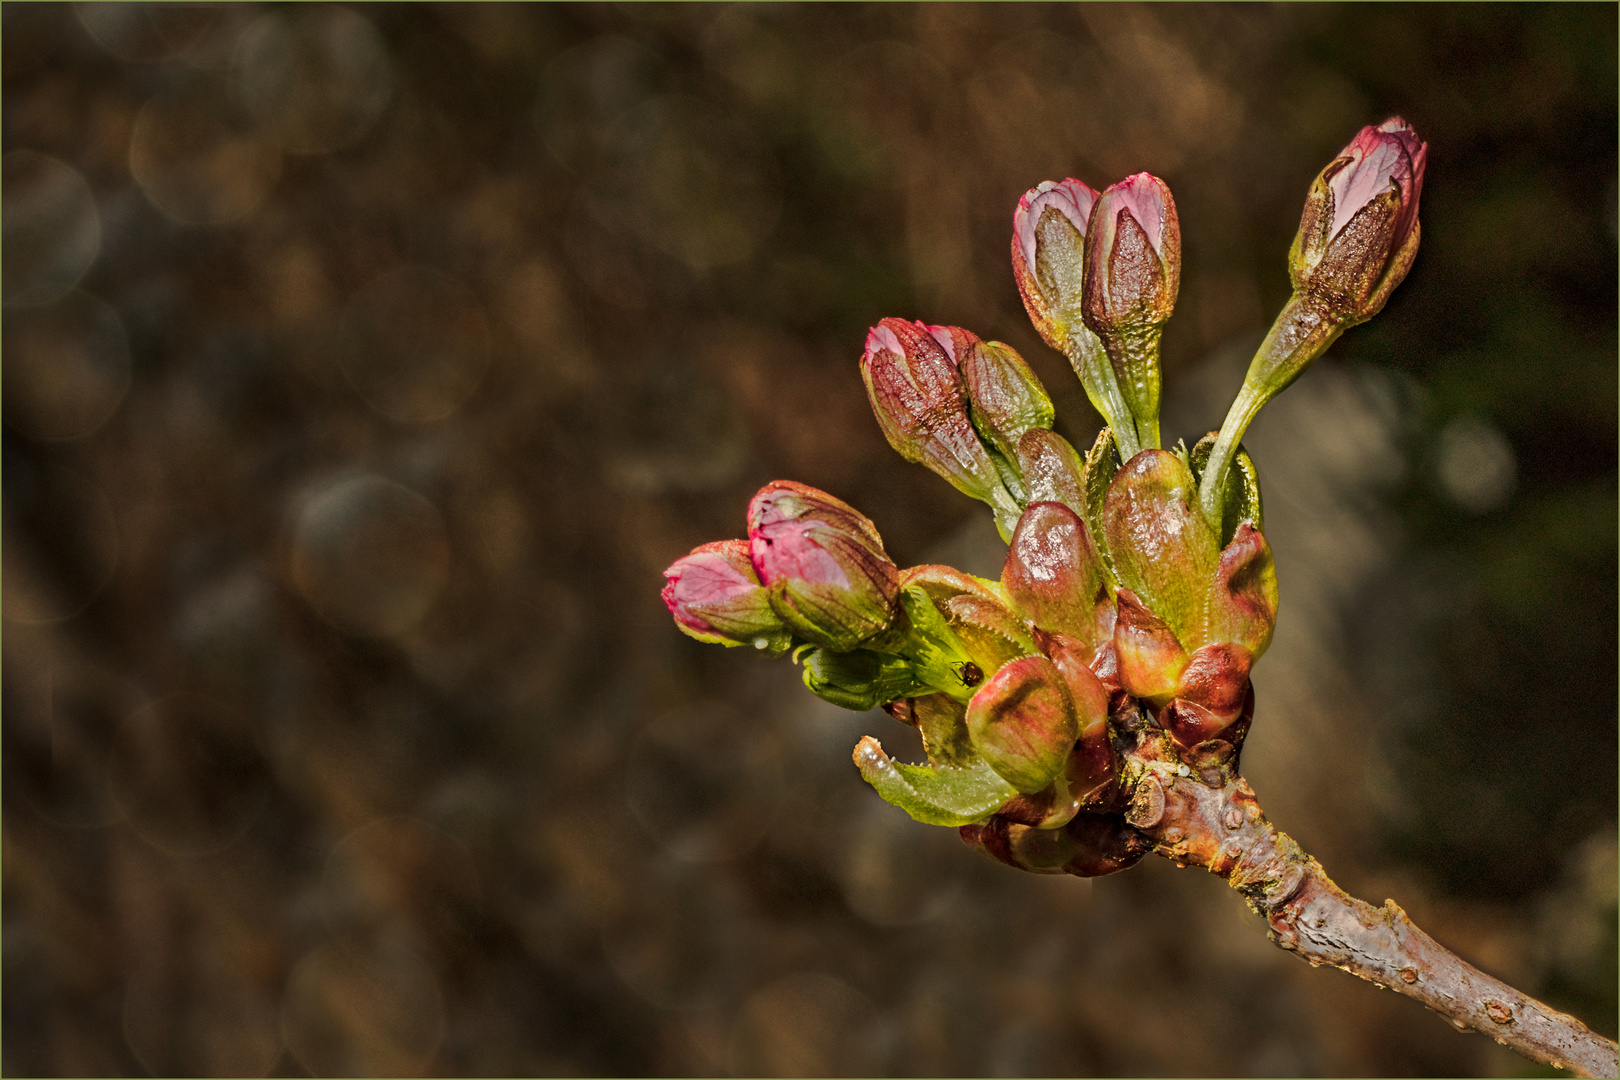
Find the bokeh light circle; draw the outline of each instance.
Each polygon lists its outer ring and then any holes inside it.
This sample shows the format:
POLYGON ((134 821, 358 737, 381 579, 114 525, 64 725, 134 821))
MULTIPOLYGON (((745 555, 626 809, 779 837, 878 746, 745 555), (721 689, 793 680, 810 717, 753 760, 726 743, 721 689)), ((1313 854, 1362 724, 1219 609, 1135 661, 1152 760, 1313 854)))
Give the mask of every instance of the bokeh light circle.
POLYGON ((3 406, 6 425, 40 441, 66 441, 81 438, 98 430, 120 405, 131 384, 131 356, 122 320, 110 306, 86 293, 74 292, 52 305, 10 312, 4 324, 3 406))
POLYGON ((155 62, 179 57, 196 47, 224 22, 226 13, 221 5, 201 3, 135 2, 111 3, 101 2, 82 2, 74 4, 75 14, 87 33, 101 46, 124 60, 134 62, 155 62))
POLYGON ((409 266, 394 269, 365 287, 352 301, 343 324, 341 364, 345 377, 367 403, 384 416, 401 423, 432 423, 455 413, 475 393, 489 365, 491 356, 488 320, 480 303, 468 288, 452 278, 426 268, 409 266))
POLYGON ((283 1044, 315 1076, 422 1076, 443 1038, 445 1016, 441 991, 434 973, 423 961, 409 951, 344 940, 323 946, 304 956, 289 976, 280 1012, 283 1044))
POLYGON ((309 498, 298 516, 292 548, 291 569, 293 582, 312 608, 335 627, 361 635, 388 636, 408 631, 427 612, 447 582, 450 560, 449 540, 441 513, 427 499, 401 484, 379 476, 365 475, 333 481, 309 498))
POLYGON ((640 731, 630 747, 626 768, 626 793, 631 814, 672 856, 699 861, 729 858, 746 850, 762 838, 777 815, 784 778, 780 744, 771 728, 745 719, 738 712, 716 702, 702 702, 658 715, 640 731))
POLYGON ((732 1076, 832 1077, 885 1075, 880 1047, 881 1035, 877 1025, 877 1011, 872 1001, 839 977, 821 972, 802 972, 776 980, 751 994, 733 1021, 726 1055, 732 1076))
POLYGON ((124 1041, 150 1076, 260 1077, 270 1075, 282 1050, 275 998, 254 985, 252 975, 231 962, 227 941, 210 940, 196 950, 204 954, 193 971, 135 971, 126 982, 123 1016, 124 1041))
POLYGON ((261 17, 242 34, 233 63, 237 89, 246 108, 286 151, 303 154, 325 153, 351 145, 365 135, 382 115, 393 93, 393 68, 382 37, 369 19, 346 7, 310 5, 287 8, 261 17))
POLYGON ((48 677, 48 746, 45 754, 33 755, 19 749, 15 760, 21 763, 12 779, 17 791, 49 821, 64 828, 99 828, 115 822, 122 812, 113 795, 113 772, 119 751, 119 740, 129 717, 143 704, 138 690, 125 680, 101 668, 82 663, 66 663, 53 668, 48 677))
POLYGON ((175 856, 196 856, 217 853, 230 847, 244 834, 265 807, 272 784, 269 769, 260 752, 252 726, 242 716, 212 699, 191 695, 177 695, 161 699, 133 713, 120 732, 118 757, 114 770, 114 794, 126 817, 141 837, 160 850, 175 856))
POLYGON ((120 549, 117 523, 112 506, 100 485, 76 469, 64 465, 21 463, 6 475, 5 541, 3 547, 5 588, 0 591, 0 606, 6 620, 31 625, 55 624, 80 614, 103 593, 118 566, 120 549))
POLYGON ((21 148, 5 154, 0 166, 3 173, 0 227, 5 239, 0 264, 3 268, 3 296, 6 304, 48 304, 70 292, 96 259, 101 249, 102 228, 95 198, 82 173, 52 156, 21 148))
POLYGON ((259 208, 281 175, 280 150, 251 129, 237 113, 221 80, 201 77, 158 94, 141 109, 131 130, 129 158, 130 169, 143 193, 162 212, 183 224, 220 225, 245 220, 259 208))

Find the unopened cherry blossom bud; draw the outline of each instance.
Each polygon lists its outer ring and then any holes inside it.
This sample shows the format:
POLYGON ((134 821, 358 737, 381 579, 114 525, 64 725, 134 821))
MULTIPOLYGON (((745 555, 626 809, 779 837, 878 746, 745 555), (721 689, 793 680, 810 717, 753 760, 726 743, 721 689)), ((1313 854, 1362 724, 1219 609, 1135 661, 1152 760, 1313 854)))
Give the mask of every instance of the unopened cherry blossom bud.
POLYGON ((768 593, 762 586, 750 558, 749 541, 732 540, 703 544, 665 570, 666 583, 661 596, 681 631, 698 640, 730 646, 747 646, 778 656, 790 645, 791 636, 771 606, 768 593))
POLYGON ((1131 454, 1137 450, 1136 427, 1101 341, 1087 324, 1083 312, 1088 233, 1097 191, 1072 177, 1061 182, 1045 181, 1022 196, 1014 215, 1012 257, 1017 285, 1032 322, 1047 343, 1067 356, 1092 403, 1110 426, 1121 433, 1121 443, 1131 454))
POLYGON ((1163 325, 1171 315, 1179 288, 1180 260, 1179 222, 1170 189, 1161 179, 1140 172, 1106 189, 1094 204, 1087 242, 1083 310, 1086 323, 1104 344, 1123 398, 1134 419, 1140 447, 1157 447, 1160 388, 1159 342, 1163 325))
POLYGON ((1408 272, 1419 242, 1418 209, 1426 161, 1426 144, 1397 116, 1380 125, 1364 127, 1313 183, 1290 256, 1290 271, 1296 290, 1321 300, 1347 323, 1365 321, 1382 308, 1392 290, 1408 272))
POLYGON ((1346 328, 1375 316, 1410 269, 1421 238, 1418 210, 1426 163, 1426 144, 1397 116, 1380 125, 1365 127, 1314 180, 1289 258, 1295 293, 1276 320, 1253 360, 1240 391, 1229 410, 1200 481, 1200 504, 1211 521, 1219 517, 1229 468, 1241 438, 1260 409, 1296 379, 1346 328))
POLYGON ((1097 192, 1081 181, 1071 178, 1059 182, 1045 181, 1024 194, 1015 210, 1012 252, 1016 282, 1034 325, 1049 345, 1066 353, 1072 349, 1071 334, 1085 330, 1081 307, 1084 278, 1085 240, 1097 192))
POLYGON ((839 652, 849 651, 873 635, 887 629, 894 620, 899 587, 897 567, 887 556, 875 526, 863 515, 837 498, 809 486, 778 480, 761 489, 750 504, 748 516, 751 560, 779 618, 796 636, 839 652))
POLYGON ((999 342, 986 342, 958 327, 930 326, 930 333, 961 371, 969 396, 970 416, 983 441, 1014 473, 1014 482, 1022 489, 1022 479, 1016 475, 1018 446, 1025 433, 1033 429, 1050 429, 1055 415, 1052 403, 1043 386, 1023 358, 1014 349, 999 342))
POLYGON ((869 331, 861 364, 862 375, 873 410, 890 445, 907 460, 925 465, 963 492, 990 505, 1009 535, 1020 505, 1007 488, 970 417, 967 385, 957 364, 924 325, 895 318, 886 318, 869 331))

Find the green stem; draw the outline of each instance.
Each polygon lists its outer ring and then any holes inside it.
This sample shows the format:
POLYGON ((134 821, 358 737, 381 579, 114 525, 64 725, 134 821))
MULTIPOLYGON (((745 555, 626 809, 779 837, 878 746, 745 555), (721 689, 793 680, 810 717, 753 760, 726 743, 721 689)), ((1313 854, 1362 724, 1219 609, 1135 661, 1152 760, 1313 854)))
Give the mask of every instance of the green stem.
MULTIPOLYGON (((1123 396, 1111 361, 1100 339, 1087 328, 1081 327, 1070 334, 1070 348, 1067 353, 1072 367, 1080 379, 1089 399, 1113 432, 1121 461, 1129 461, 1143 446, 1134 417, 1123 396)), ((1153 426, 1154 441, 1150 445, 1157 445, 1157 420, 1155 416, 1153 426)))
POLYGON ((1206 519, 1219 529, 1221 517, 1221 498, 1229 469, 1246 430, 1261 408, 1296 379, 1342 332, 1345 325, 1320 301, 1297 292, 1282 309, 1253 359, 1243 385, 1226 416, 1199 483, 1199 502, 1206 519))

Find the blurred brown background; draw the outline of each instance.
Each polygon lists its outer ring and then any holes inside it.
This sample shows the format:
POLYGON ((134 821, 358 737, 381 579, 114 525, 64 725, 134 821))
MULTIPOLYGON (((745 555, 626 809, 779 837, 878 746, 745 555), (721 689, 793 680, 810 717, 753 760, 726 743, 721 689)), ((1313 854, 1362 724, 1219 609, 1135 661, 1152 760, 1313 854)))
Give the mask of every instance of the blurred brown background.
POLYGON ((745 500, 778 476, 822 486, 871 514, 901 565, 938 560, 993 574, 1001 555, 985 510, 886 449, 855 367, 866 326, 889 314, 962 325, 1020 348, 1048 382, 1066 435, 1083 444, 1098 425, 1075 381, 1023 316, 1007 261, 1011 212, 1023 190, 1071 174, 1099 187, 1143 168, 1169 180, 1184 226, 1184 289, 1166 337, 1166 431, 1190 440, 1216 424, 1287 285, 1284 258, 1309 181, 1361 125, 1403 114, 1430 143, 1422 254, 1384 314, 1347 335, 1253 430, 1284 601, 1244 765, 1270 814, 1359 896, 1393 898, 1460 954, 1614 1035, 1616 1023, 1616 10, 1613 5, 997 6, 6 5, 4 45, 4 1058, 8 1075, 1112 1075, 1517 1075, 1534 1068, 1404 1000, 1282 954, 1221 882, 1156 861, 1096 882, 1018 875, 880 803, 848 760, 862 732, 906 753, 906 729, 812 699, 790 665, 687 641, 657 601, 662 567, 697 543, 742 534, 745 500))

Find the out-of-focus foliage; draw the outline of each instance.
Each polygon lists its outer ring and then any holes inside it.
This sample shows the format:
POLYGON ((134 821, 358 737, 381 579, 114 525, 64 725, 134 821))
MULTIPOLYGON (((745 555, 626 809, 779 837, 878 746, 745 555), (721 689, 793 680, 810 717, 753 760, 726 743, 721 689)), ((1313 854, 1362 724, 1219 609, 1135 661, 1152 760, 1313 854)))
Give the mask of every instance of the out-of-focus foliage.
POLYGON ((1400 1000, 1282 955, 1221 883, 1152 861, 1097 883, 1016 875, 880 803, 847 757, 861 733, 901 748, 903 728, 809 700, 790 666, 684 639, 658 600, 661 569, 701 540, 743 534, 739 506, 778 476, 819 486, 870 513, 902 566, 938 560, 994 576, 1001 550, 980 508, 886 448, 856 370, 866 327, 888 314, 964 326, 1017 347, 1055 396, 1060 432, 1087 446, 1091 413, 1076 380, 1027 324, 1007 261, 1012 208, 1035 182, 1075 175, 1098 187, 1146 169, 1173 187, 1184 241, 1181 300, 1165 335, 1165 433, 1191 441, 1217 423, 1288 283, 1285 256, 1310 178, 1358 127, 1400 112, 1431 145, 1418 263, 1379 319, 1350 333, 1262 416, 1246 441, 1263 476, 1283 602, 1244 764, 1270 813, 1355 893, 1399 902, 1463 956, 1615 1033, 1616 18, 1613 6, 195 6, 4 5, 4 1071, 10 1074, 1452 1074, 1517 1072, 1519 1059, 1400 1000))

